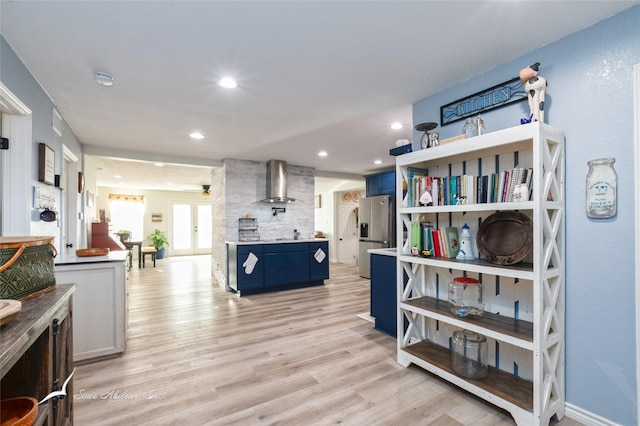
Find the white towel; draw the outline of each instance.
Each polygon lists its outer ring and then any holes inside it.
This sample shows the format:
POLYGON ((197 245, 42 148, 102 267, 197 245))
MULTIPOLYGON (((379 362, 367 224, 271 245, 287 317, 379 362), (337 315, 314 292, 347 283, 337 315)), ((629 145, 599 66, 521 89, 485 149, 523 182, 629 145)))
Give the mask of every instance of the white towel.
POLYGON ((322 263, 326 256, 325 252, 320 248, 319 247, 315 253, 314 252, 314 257, 317 263, 322 263))
POLYGON ((250 275, 253 271, 258 259, 257 255, 256 257, 251 251, 245 261, 242 265, 245 269, 245 273, 250 275))

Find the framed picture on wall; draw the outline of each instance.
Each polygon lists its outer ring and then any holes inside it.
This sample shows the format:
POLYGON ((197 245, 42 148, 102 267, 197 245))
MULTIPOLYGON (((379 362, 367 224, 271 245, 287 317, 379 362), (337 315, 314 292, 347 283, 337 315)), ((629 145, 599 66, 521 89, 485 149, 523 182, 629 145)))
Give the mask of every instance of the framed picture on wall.
POLYGON ((54 185, 55 181, 55 151, 47 145, 43 143, 39 143, 39 157, 38 180, 43 183, 51 185, 54 185))

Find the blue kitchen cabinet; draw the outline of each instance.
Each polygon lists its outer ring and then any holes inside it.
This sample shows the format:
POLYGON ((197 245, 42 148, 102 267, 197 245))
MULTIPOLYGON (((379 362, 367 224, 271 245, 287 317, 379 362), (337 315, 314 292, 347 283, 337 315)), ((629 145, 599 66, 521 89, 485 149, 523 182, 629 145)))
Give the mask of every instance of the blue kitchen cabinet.
POLYGON ((396 176, 395 169, 391 171, 383 172, 365 176, 366 186, 366 197, 371 197, 379 195, 388 195, 395 196, 396 186, 396 176))
POLYGON ((395 256, 372 254, 370 262, 371 267, 370 284, 371 288, 370 295, 370 315, 375 318, 375 329, 379 330, 394 337, 397 335, 397 303, 396 284, 397 278, 396 273, 397 269, 396 258, 395 256))
POLYGON ((243 245, 227 244, 227 257, 228 285, 239 294, 247 290, 252 290, 264 288, 264 256, 263 254, 264 246, 259 244, 251 245, 243 245))
POLYGON ((286 285, 294 283, 305 282, 309 280, 308 243, 284 243, 282 244, 268 244, 264 246, 265 270, 265 286, 269 287, 286 285))
POLYGON ((328 241, 323 241, 321 242, 313 242, 309 244, 309 278, 311 281, 329 279, 329 260, 328 241))

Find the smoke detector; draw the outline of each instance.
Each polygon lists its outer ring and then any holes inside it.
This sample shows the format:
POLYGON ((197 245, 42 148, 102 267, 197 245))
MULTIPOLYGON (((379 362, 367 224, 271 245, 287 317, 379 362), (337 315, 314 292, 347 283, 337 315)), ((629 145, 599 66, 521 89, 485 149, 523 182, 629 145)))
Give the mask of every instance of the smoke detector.
POLYGON ((106 86, 111 86, 114 84, 114 80, 112 76, 109 74, 105 72, 95 72, 94 75, 94 79, 99 85, 106 86))

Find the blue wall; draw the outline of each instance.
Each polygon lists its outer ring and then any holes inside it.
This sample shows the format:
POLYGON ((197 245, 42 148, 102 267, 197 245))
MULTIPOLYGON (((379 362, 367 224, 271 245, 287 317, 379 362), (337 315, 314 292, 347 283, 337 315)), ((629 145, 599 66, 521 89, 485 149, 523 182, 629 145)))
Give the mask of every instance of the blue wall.
MULTIPOLYGON (((32 182, 31 187, 53 188, 38 181, 38 144, 43 142, 55 151, 55 174, 61 174, 63 165, 63 145, 67 147, 78 159, 81 171, 83 162, 81 144, 64 119, 61 124, 62 136, 57 135, 52 126, 54 104, 40 85, 31 74, 3 37, 0 35, 0 81, 22 102, 32 111, 32 159, 30 165, 25 165, 26 172, 30 174, 32 182)), ((51 235, 56 237, 55 243, 60 247, 61 233, 59 221, 50 223, 40 222, 40 210, 32 208, 30 212, 31 224, 31 235, 51 235)), ((59 191, 56 195, 57 201, 56 210, 64 214, 59 191)), ((8 214, 24 214, 24 212, 16 211, 8 214)))
MULTIPOLYGON (((636 377, 635 281, 634 268, 634 211, 639 201, 634 199, 633 65, 640 63, 640 5, 620 14, 517 59, 418 102, 414 105, 413 122, 439 121, 440 106, 516 77, 520 69, 535 62, 541 62, 540 74, 548 80, 545 122, 565 132, 566 144, 566 402, 623 425, 638 424, 636 377), (618 181, 618 208, 616 218, 601 220, 588 219, 585 209, 585 181, 588 170, 587 161, 602 157, 614 157, 618 181)), ((518 125, 521 117, 529 116, 526 101, 482 115, 488 132, 518 125)), ((436 128, 442 139, 462 133, 462 121, 436 128)), ((414 131, 414 150, 422 135, 414 131)))

